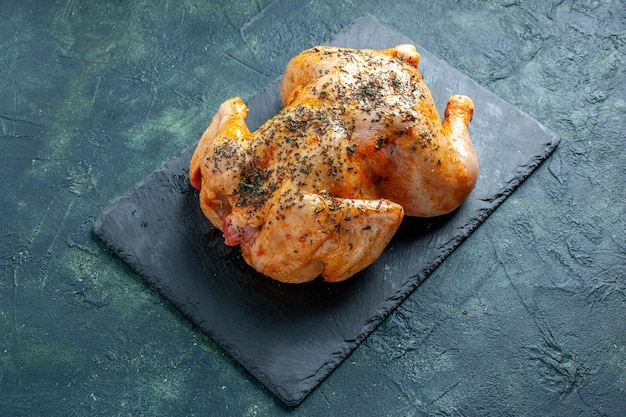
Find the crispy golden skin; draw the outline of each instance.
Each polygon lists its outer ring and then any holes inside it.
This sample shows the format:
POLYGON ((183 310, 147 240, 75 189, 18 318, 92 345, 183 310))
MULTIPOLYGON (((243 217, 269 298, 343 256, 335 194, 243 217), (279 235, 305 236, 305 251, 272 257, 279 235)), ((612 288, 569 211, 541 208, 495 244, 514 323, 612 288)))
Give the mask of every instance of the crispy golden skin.
POLYGON ((323 47, 311 48, 294 57, 287 66, 281 86, 282 111, 254 132, 250 132, 245 123, 247 109, 239 97, 222 104, 199 142, 190 164, 190 178, 193 186, 200 190, 200 203, 203 211, 212 224, 224 232, 226 244, 241 246, 244 259, 258 271, 280 281, 296 283, 310 281, 321 275, 328 281, 342 281, 369 265, 380 255, 398 228, 404 215, 429 217, 449 213, 461 205, 476 184, 478 163, 467 129, 473 113, 473 102, 466 96, 452 96, 448 102, 443 125, 436 110, 431 95, 418 70, 419 55, 412 45, 400 45, 384 51, 323 47))

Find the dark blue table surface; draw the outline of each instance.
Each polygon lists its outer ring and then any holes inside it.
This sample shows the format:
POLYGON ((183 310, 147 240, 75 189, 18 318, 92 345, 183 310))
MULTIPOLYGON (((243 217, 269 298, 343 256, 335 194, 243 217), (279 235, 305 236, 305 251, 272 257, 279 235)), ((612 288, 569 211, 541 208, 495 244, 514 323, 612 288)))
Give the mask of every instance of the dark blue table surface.
POLYGON ((4 1, 0 30, 0 167, 3 180, 0 184, 0 416, 165 415, 301 416, 552 415, 621 416, 626 408, 626 165, 624 131, 626 108, 626 7, 622 1, 432 1, 428 2, 328 1, 154 2, 39 1, 4 1), (373 15, 387 26, 402 33, 560 135, 560 147, 460 247, 295 410, 286 407, 92 235, 92 224, 101 210, 169 158, 198 139, 220 102, 234 95, 250 98, 281 73, 290 57, 302 49, 325 41, 365 12, 373 15))

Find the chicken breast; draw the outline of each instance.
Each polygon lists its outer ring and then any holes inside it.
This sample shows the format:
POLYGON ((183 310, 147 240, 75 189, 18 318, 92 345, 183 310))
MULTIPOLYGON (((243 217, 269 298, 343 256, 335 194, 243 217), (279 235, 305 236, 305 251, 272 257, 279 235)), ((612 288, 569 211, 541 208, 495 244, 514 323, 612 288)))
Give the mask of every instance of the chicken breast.
POLYGON ((245 125, 247 109, 240 98, 233 98, 222 104, 198 144, 190 164, 190 181, 200 192, 200 207, 213 225, 223 231, 226 245, 241 245, 242 254, 247 263, 262 273, 283 282, 298 283, 311 281, 320 275, 328 281, 342 281, 357 273, 378 258, 397 230, 404 215, 429 217, 449 213, 461 205, 476 184, 478 163, 467 129, 473 113, 473 102, 466 96, 454 96, 449 100, 443 124, 436 110, 431 95, 418 70, 419 55, 413 45, 400 45, 384 51, 325 47, 311 48, 294 57, 287 66, 280 90, 284 108, 253 133, 245 125))

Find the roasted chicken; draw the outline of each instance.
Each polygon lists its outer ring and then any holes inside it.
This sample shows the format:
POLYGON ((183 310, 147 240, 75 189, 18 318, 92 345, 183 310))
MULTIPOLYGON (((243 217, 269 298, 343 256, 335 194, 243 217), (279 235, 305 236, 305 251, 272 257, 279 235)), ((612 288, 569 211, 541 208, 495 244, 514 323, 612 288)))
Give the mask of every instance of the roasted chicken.
POLYGON ((413 45, 401 45, 385 50, 359 50, 324 46, 305 50, 288 63, 280 89, 284 108, 253 133, 245 125, 247 109, 240 98, 230 99, 221 105, 199 142, 190 164, 190 181, 200 192, 200 205, 209 221, 223 232, 226 245, 240 245, 245 261, 261 273, 283 282, 298 283, 312 280, 320 275, 328 281, 343 281, 378 259, 398 228, 404 215, 429 217, 449 213, 461 205, 474 187, 478 173, 478 162, 467 130, 473 113, 473 102, 466 96, 454 96, 449 99, 443 124, 435 106, 431 94, 418 70, 419 55, 413 45))

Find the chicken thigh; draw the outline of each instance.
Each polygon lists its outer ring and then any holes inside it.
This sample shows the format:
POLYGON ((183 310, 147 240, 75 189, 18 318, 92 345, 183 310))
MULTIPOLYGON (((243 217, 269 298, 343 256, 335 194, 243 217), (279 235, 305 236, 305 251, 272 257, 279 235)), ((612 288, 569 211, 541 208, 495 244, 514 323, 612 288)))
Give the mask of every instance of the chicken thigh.
POLYGON ((230 99, 221 105, 199 142, 190 164, 190 181, 200 192, 200 204, 204 213, 214 226, 223 231, 226 245, 240 245, 245 261, 261 273, 283 282, 297 283, 311 281, 320 275, 328 281, 342 281, 352 276, 378 258, 397 230, 404 215, 428 217, 449 213, 461 205, 474 187, 478 173, 478 163, 467 129, 473 113, 473 102, 466 96, 453 96, 448 100, 443 124, 418 68, 419 56, 413 45, 401 45, 383 51, 329 47, 317 47, 302 52, 289 62, 280 89, 284 108, 253 133, 245 125, 247 109, 240 98, 230 99))

